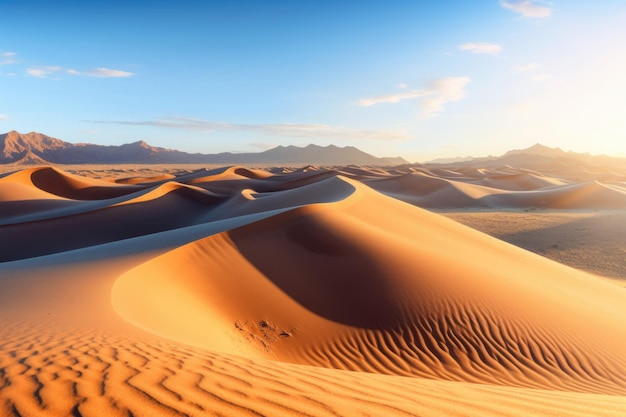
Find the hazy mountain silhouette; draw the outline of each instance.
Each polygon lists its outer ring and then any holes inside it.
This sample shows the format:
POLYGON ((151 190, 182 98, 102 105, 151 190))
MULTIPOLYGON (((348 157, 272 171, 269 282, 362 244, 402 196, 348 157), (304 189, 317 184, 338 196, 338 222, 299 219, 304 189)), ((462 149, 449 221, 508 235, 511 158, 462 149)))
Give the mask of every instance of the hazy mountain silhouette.
POLYGON ((362 165, 396 165, 408 163, 402 158, 379 158, 350 146, 346 147, 309 145, 303 148, 294 146, 280 146, 260 153, 226 153, 210 154, 190 153, 152 146, 143 141, 117 146, 107 146, 83 143, 74 144, 39 133, 33 132, 26 134, 13 131, 0 135, 0 163, 7 164, 81 164, 85 163, 96 164, 120 164, 125 163, 142 164, 191 163, 214 164, 275 164, 362 165))
POLYGON ((511 150, 500 156, 492 156, 476 158, 462 158, 462 160, 456 160, 453 158, 441 159, 432 161, 427 164, 433 164, 449 166, 480 166, 484 168, 494 168, 508 166, 519 168, 534 169, 540 170, 549 164, 552 167, 559 165, 566 166, 577 166, 581 168, 588 166, 601 166, 607 168, 623 166, 626 161, 626 158, 612 157, 604 155, 592 155, 588 153, 578 153, 570 151, 566 152, 559 148, 551 148, 538 143, 528 148, 519 150, 511 150))

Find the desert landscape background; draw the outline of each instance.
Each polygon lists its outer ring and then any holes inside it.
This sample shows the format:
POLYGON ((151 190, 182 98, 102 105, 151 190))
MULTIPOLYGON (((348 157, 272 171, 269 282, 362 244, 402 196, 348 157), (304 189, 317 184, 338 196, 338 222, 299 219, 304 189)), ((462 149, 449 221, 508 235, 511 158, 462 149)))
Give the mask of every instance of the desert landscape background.
POLYGON ((365 1, 203 0, 68 1, 21 0, 0 2, 0 417, 307 416, 626 416, 626 42, 626 3, 612 0, 365 1))
POLYGON ((624 159, 575 154, 539 145, 493 157, 443 163, 362 164, 358 162, 336 165, 324 160, 326 154, 337 157, 344 147, 290 148, 304 159, 309 151, 320 164, 255 164, 223 166, 188 164, 51 164, 44 159, 45 135, 8 133, 11 152, 22 155, 0 168, 0 259, 0 416, 301 415, 455 415, 622 416, 626 409, 626 180, 624 159))

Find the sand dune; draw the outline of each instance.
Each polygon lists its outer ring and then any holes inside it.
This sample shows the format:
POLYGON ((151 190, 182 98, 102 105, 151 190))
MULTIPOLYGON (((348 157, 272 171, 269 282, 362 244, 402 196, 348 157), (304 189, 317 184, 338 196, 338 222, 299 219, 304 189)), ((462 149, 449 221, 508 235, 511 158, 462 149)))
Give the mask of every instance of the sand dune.
POLYGON ((524 174, 487 177, 479 181, 442 178, 424 174, 412 174, 387 179, 364 180, 364 182, 373 188, 392 197, 423 207, 435 209, 458 208, 501 208, 582 209, 618 209, 626 207, 626 191, 621 187, 596 181, 577 183, 569 183, 551 178, 543 178, 524 174))
POLYGON ((113 305, 125 318, 154 332, 206 348, 246 353, 238 351, 238 332, 252 339, 252 346, 280 360, 345 369, 468 381, 596 391, 596 386, 608 384, 598 391, 621 392, 626 383, 626 360, 621 358, 626 342, 612 341, 613 335, 622 331, 625 314, 618 314, 625 297, 569 269, 475 233, 438 216, 409 207, 355 184, 357 191, 342 202, 300 208, 195 242, 155 259, 120 277, 113 291, 113 305), (165 298, 172 303, 152 307, 151 300, 165 298), (218 330, 208 336, 200 330, 208 327, 218 330), (605 359, 597 364, 591 364, 598 353, 605 359), (382 209, 387 219, 376 219, 382 209), (463 279, 458 279, 458 271, 465 271, 463 279), (304 270, 301 265, 319 265, 304 270), (581 312, 580 303, 590 306, 581 312), (432 246, 447 248, 443 253, 432 246), (184 268, 184 277, 175 273, 184 268), (189 318, 204 317, 201 322, 189 318))
POLYGON ((3 244, 0 272, 0 416, 189 415, 622 415, 626 407, 626 297, 623 288, 504 242, 417 206, 450 210, 461 207, 580 209, 624 209, 626 193, 616 181, 581 182, 506 168, 456 171, 400 168, 386 170, 361 167, 280 169, 222 168, 145 172, 135 177, 123 171, 109 181, 85 177, 44 166, 0 176, 0 238, 3 244))
POLYGON ((557 186, 566 184, 565 181, 554 178, 523 172, 525 173, 517 173, 497 175, 488 176, 480 180, 479 179, 479 184, 493 188, 497 188, 515 191, 528 191, 553 186, 557 186))

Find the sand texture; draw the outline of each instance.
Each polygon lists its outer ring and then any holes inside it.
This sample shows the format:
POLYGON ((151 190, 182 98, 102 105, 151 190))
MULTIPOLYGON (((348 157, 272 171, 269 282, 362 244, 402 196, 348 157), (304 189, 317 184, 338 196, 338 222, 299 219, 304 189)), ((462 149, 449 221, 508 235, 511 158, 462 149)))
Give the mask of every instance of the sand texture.
POLYGON ((210 169, 106 169, 87 167, 80 172, 40 166, 0 175, 0 416, 282 416, 391 416, 623 416, 626 412, 626 289, 580 269, 612 277, 625 277, 626 180, 617 172, 579 178, 556 171, 543 174, 512 169, 451 171, 420 168, 315 167, 255 169, 239 166, 210 169))

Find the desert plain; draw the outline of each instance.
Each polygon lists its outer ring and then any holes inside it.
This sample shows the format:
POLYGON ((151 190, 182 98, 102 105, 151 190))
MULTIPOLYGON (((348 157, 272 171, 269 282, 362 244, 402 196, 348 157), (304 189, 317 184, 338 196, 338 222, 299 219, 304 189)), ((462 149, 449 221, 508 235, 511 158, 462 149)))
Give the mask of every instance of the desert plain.
POLYGON ((584 173, 576 166, 531 171, 512 167, 378 167, 114 166, 6 166, 0 178, 0 416, 563 416, 625 416, 626 407, 626 171, 615 168, 584 173))

